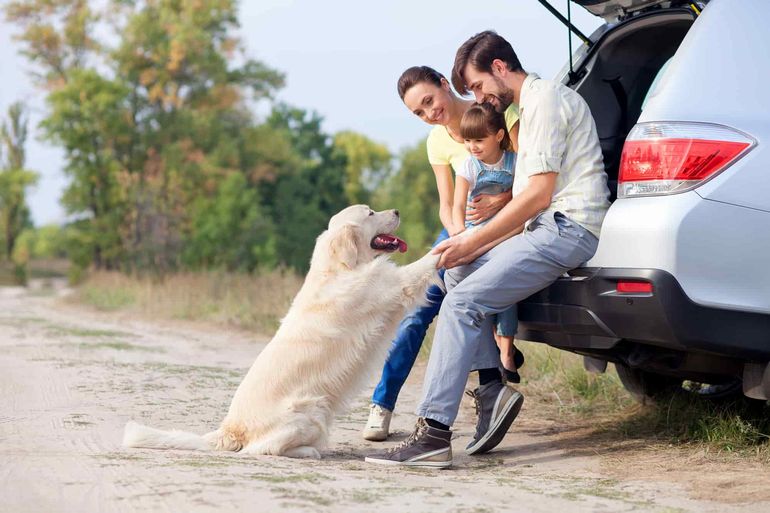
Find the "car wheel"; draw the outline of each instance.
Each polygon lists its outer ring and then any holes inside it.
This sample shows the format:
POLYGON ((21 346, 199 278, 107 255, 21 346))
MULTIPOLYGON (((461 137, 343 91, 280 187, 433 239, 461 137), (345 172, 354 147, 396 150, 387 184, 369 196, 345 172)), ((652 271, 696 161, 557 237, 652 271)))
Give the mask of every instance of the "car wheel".
POLYGON ((643 404, 650 404, 681 389, 683 379, 629 367, 625 365, 616 363, 615 367, 621 382, 625 388, 635 399, 643 404))

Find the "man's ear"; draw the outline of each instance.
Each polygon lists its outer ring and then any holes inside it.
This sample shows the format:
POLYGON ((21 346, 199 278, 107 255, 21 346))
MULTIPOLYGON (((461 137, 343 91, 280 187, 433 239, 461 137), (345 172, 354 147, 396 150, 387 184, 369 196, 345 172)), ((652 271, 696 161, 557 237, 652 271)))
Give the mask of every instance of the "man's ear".
POLYGON ((357 224, 349 223, 344 225, 333 234, 329 244, 329 252, 332 266, 341 270, 348 269, 353 269, 356 265, 358 258, 358 249, 361 238, 360 228, 357 224))
POLYGON ((501 78, 504 78, 507 74, 509 70, 507 64, 503 61, 499 59, 494 59, 491 64, 492 74, 501 78))

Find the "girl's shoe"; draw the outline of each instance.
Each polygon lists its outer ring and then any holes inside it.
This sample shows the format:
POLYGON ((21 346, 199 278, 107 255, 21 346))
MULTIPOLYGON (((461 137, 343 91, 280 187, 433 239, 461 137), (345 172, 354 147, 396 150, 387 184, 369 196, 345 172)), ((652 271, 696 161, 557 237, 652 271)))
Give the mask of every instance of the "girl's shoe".
POLYGON ((520 383, 521 378, 518 371, 524 363, 525 359, 523 353, 517 349, 514 355, 514 363, 516 366, 516 370, 510 370, 503 367, 504 375, 505 379, 510 383, 520 383))

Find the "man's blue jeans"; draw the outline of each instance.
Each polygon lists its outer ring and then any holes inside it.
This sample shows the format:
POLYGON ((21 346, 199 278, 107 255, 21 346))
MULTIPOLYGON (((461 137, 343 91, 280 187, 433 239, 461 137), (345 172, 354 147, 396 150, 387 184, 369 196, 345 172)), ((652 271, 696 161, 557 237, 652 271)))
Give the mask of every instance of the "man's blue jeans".
MULTIPOLYGON (((392 342, 383 370, 381 378, 373 393, 372 402, 388 410, 393 411, 400 391, 412 368, 420 349, 429 326, 439 312, 445 293, 440 287, 433 285, 427 292, 428 304, 413 311, 402 320, 395 338, 392 342)), ((434 247, 450 236, 444 228, 432 246, 434 247)), ((444 271, 442 268, 439 273, 443 280, 444 271)))

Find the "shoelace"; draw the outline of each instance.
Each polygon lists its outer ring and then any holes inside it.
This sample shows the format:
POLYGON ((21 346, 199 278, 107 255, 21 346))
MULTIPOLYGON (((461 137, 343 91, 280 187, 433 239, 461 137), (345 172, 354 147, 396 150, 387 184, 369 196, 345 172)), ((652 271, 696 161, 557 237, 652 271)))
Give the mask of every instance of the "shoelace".
POLYGON ((417 425, 412 434, 406 439, 399 444, 385 451, 388 454, 392 454, 410 445, 422 436, 427 430, 428 426, 423 419, 419 419, 417 425))
POLYGON ((474 439, 478 439, 480 433, 478 432, 479 428, 479 423, 481 412, 481 402, 479 396, 475 390, 469 390, 465 389, 465 394, 474 399, 474 405, 475 413, 477 420, 477 429, 475 434, 474 439))
POLYGON ((384 413, 384 409, 381 407, 375 404, 374 404, 370 406, 370 415, 376 412, 377 416, 381 418, 385 416, 384 413))
POLYGON ((474 402, 475 413, 477 417, 480 415, 481 409, 481 405, 479 397, 475 390, 465 390, 465 394, 472 398, 473 398, 474 402))

